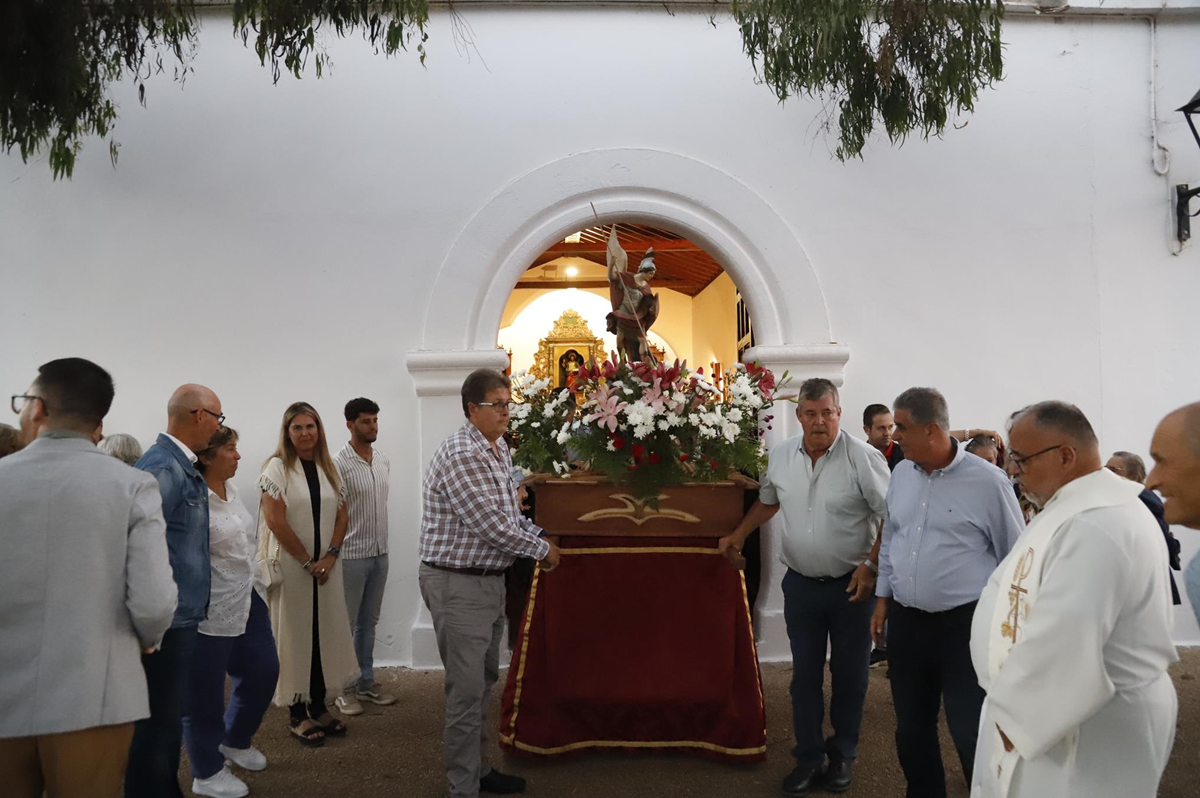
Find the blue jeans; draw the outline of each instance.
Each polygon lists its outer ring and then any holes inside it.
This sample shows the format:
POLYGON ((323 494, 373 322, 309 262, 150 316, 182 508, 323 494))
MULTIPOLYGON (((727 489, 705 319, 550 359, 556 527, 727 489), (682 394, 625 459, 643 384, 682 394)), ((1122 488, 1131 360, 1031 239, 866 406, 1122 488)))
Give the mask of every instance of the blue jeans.
POLYGON ((373 660, 376 627, 379 619, 388 572, 388 554, 373 557, 342 560, 344 589, 356 656, 360 669, 359 688, 366 688, 374 683, 373 660))
POLYGON ((190 675, 190 688, 186 697, 183 731, 193 778, 210 778, 222 769, 225 759, 218 749, 221 744, 237 749, 249 748, 273 697, 279 673, 279 663, 267 607, 256 592, 252 592, 248 622, 243 634, 234 638, 199 634, 190 675), (224 708, 225 673, 231 676, 233 685, 228 708, 224 708))
POLYGON ((183 709, 194 651, 198 636, 198 626, 171 628, 164 636, 160 649, 156 652, 142 657, 149 695, 150 717, 136 722, 130 749, 124 788, 126 798, 182 798, 178 775, 181 753, 183 709))
POLYGON ((783 579, 784 615, 793 657, 791 692, 796 745, 792 752, 799 766, 820 766, 827 758, 832 762, 855 760, 869 678, 870 622, 875 601, 850 602, 847 590, 851 574, 823 581, 807 578, 789 568, 783 579), (830 654, 831 690, 829 713, 834 733, 828 740, 824 739, 823 728, 825 701, 823 687, 827 645, 830 654))

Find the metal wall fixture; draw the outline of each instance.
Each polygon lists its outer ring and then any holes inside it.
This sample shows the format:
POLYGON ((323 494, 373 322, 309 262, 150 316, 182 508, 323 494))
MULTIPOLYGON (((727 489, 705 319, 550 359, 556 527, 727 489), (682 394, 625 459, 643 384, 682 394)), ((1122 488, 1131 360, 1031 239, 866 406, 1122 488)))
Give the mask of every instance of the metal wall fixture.
MULTIPOLYGON (((1181 243, 1185 242, 1191 238, 1191 218, 1200 215, 1200 209, 1195 213, 1190 213, 1190 203, 1193 198, 1200 197, 1200 188, 1189 188, 1188 184, 1178 184, 1175 186, 1176 200, 1177 239, 1181 243)), ((1200 134, 1193 119, 1193 115, 1200 115, 1200 91, 1198 91, 1189 102, 1177 110, 1183 113, 1199 148, 1200 146, 1200 134)))

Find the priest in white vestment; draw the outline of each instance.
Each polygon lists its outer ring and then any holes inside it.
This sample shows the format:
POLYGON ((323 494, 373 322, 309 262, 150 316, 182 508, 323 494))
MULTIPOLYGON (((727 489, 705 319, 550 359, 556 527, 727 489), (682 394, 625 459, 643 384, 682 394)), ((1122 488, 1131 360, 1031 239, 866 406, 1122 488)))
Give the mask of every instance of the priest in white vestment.
POLYGON ((971 798, 1150 798, 1155 795, 1174 741, 1177 698, 1166 668, 1178 658, 1171 636, 1171 612, 1165 544, 1159 527, 1138 497, 1141 487, 1102 469, 1098 442, 1090 424, 1076 406, 1047 401, 1018 412, 1011 423, 1008 467, 1024 491, 1042 510, 989 580, 974 615, 971 644, 974 667, 988 698, 983 709, 971 798))

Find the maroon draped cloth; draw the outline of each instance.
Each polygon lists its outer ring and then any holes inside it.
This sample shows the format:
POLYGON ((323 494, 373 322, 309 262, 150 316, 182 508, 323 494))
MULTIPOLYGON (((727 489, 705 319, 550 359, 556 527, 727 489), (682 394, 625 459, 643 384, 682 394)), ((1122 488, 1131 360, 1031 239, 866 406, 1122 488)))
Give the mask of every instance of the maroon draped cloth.
POLYGON ((765 715, 758 664, 743 576, 716 552, 713 538, 563 537, 561 565, 551 573, 536 572, 504 691, 500 739, 505 750, 536 755, 553 755, 591 748, 674 749, 732 761, 762 761, 766 750, 765 715))

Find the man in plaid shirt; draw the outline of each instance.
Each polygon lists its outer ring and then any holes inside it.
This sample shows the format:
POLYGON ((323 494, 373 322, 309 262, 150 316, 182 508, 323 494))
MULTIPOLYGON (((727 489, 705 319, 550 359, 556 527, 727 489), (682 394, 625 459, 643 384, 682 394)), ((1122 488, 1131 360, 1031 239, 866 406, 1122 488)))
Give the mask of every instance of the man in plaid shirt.
POLYGON ((462 407, 468 421, 439 447, 424 477, 419 579, 422 596, 431 614, 439 651, 445 669, 446 717, 444 735, 444 759, 451 797, 476 798, 482 792, 509 794, 525 790, 525 779, 496 772, 488 763, 486 709, 490 692, 499 675, 499 650, 504 627, 504 571, 518 556, 538 559, 544 571, 553 569, 559 562, 559 548, 540 537, 542 530, 521 516, 511 477, 512 463, 503 437, 509 422, 510 381, 497 371, 483 369, 473 372, 462 385, 462 407))

